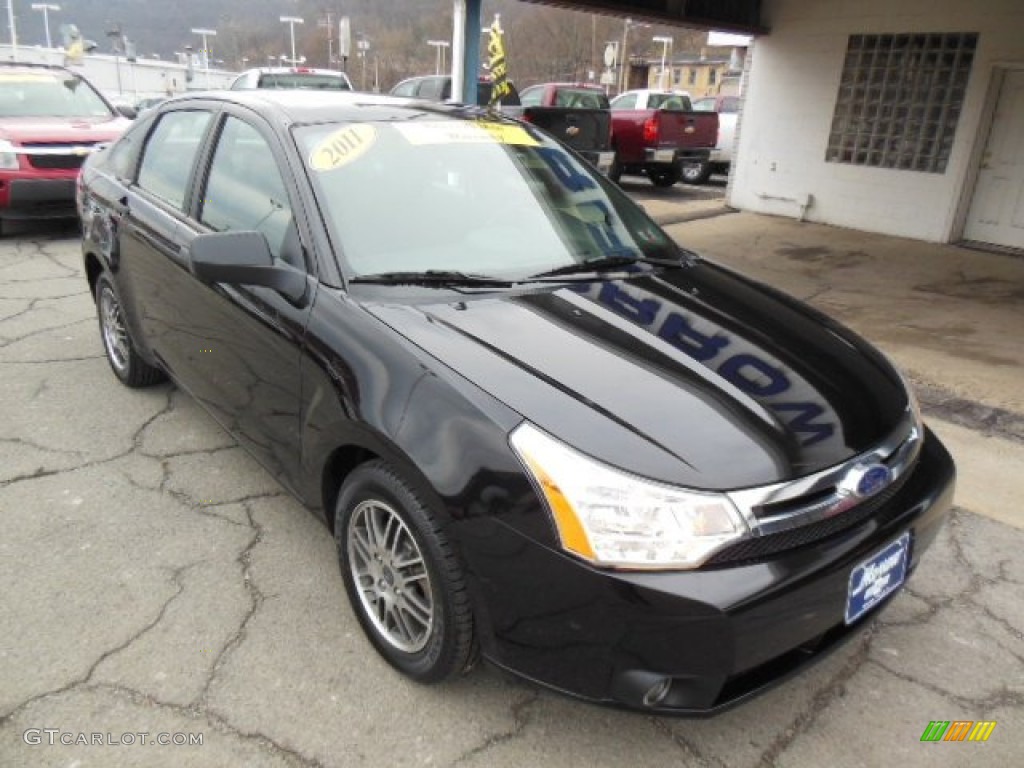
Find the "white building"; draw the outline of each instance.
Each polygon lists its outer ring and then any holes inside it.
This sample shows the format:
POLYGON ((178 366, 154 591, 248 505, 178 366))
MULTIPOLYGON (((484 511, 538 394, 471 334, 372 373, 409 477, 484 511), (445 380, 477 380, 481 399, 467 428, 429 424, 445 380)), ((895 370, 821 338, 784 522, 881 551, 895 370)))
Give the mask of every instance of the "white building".
POLYGON ((938 242, 972 241, 1024 249, 1024 1, 1012 0, 762 0, 762 22, 771 32, 756 39, 749 55, 744 107, 729 192, 730 204, 742 209, 938 242))
MULTIPOLYGON (((1024 250, 1024 0, 648 0, 525 0, 684 26, 757 34, 747 61, 746 94, 729 191, 730 204, 742 209, 939 242, 969 241, 1024 250)), ((465 0, 472 9, 482 0, 465 0)))
MULTIPOLYGON (((141 58, 133 62, 122 56, 86 54, 80 64, 71 64, 68 68, 81 73, 95 86, 110 97, 118 97, 131 103, 143 98, 173 95, 189 90, 226 87, 238 73, 216 69, 206 70, 193 66, 191 81, 188 77, 188 66, 177 62, 141 58)), ((62 49, 20 45, 17 49, 17 62, 65 65, 65 55, 62 49)), ((15 58, 10 44, 0 44, 0 61, 11 61, 15 58)))

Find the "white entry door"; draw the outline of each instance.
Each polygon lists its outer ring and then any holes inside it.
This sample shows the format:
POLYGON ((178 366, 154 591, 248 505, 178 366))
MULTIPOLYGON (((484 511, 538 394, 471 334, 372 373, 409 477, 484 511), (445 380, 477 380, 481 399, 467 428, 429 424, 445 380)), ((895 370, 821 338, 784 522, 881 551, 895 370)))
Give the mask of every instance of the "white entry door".
POLYGON ((1024 249, 1024 70, 1011 70, 1006 73, 1000 92, 991 132, 985 150, 964 233, 965 239, 1005 246, 1024 249))

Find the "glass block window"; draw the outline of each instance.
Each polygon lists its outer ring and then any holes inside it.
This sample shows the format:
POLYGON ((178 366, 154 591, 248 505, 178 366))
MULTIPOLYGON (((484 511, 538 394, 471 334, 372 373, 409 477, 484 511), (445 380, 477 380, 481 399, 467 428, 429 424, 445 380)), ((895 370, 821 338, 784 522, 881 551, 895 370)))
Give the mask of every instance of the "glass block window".
POLYGON ((936 173, 945 171, 952 149, 956 126, 963 103, 978 38, 976 33, 912 34, 854 35, 850 37, 826 154, 828 162, 936 173))

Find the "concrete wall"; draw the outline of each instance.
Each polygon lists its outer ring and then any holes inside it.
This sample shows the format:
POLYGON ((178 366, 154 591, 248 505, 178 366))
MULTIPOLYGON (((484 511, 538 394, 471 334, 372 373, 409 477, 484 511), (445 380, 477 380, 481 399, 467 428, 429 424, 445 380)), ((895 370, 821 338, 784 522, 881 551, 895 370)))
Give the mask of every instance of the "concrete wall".
POLYGON ((1024 2, 1014 0, 764 0, 764 20, 772 34, 758 38, 752 47, 747 95, 730 192, 730 204, 746 210, 797 217, 803 213, 808 220, 944 243, 959 238, 964 201, 969 198, 988 124, 989 89, 998 64, 1024 64, 1024 2), (902 171, 829 163, 824 160, 848 39, 850 34, 937 33, 978 32, 979 41, 950 161, 944 174, 902 171))
MULTIPOLYGON (((186 65, 160 60, 141 59, 134 63, 128 62, 122 57, 116 60, 112 55, 86 55, 81 64, 68 66, 73 70, 81 73, 99 89, 109 96, 122 96, 126 101, 134 102, 141 98, 207 88, 207 76, 204 70, 196 68, 192 82, 186 82, 186 65)), ((48 49, 38 46, 18 46, 17 61, 64 65, 64 51, 59 49, 48 49)), ((237 73, 211 69, 209 76, 209 88, 225 88, 237 73)), ((9 61, 13 60, 12 49, 9 44, 1 44, 0 49, 0 60, 9 61)))

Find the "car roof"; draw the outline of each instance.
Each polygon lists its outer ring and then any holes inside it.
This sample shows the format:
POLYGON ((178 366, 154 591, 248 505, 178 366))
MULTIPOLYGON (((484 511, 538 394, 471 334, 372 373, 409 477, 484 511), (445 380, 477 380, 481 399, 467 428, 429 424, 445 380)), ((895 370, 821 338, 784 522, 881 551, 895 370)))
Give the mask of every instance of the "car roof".
POLYGON ((253 72, 257 72, 261 74, 302 74, 335 76, 341 78, 347 78, 347 74, 337 70, 302 67, 258 67, 243 71, 240 75, 246 75, 253 72))
POLYGON ((81 75, 63 66, 39 63, 22 62, 0 61, 0 71, 39 72, 51 72, 55 74, 61 74, 70 75, 81 78, 81 75))
POLYGON ((503 120, 499 115, 474 106, 450 104, 355 91, 328 91, 254 89, 250 90, 194 92, 172 98, 156 108, 166 110, 182 104, 216 101, 243 106, 282 122, 300 124, 331 122, 404 120, 432 114, 440 118, 477 117, 486 115, 503 120))
POLYGON ((605 92, 602 86, 589 83, 569 82, 544 82, 529 86, 530 88, 543 87, 570 88, 585 90, 605 92))

